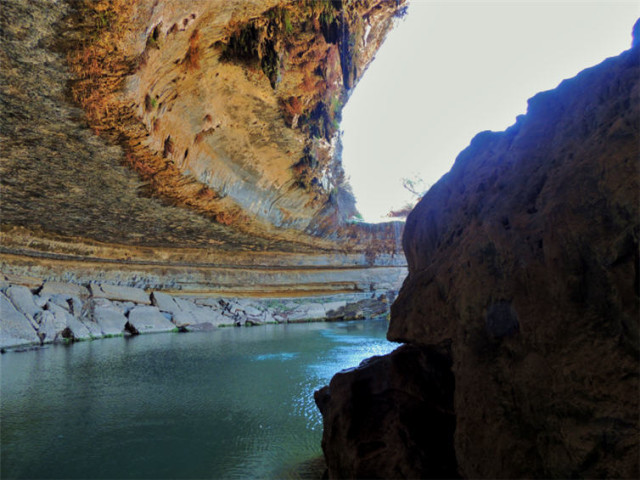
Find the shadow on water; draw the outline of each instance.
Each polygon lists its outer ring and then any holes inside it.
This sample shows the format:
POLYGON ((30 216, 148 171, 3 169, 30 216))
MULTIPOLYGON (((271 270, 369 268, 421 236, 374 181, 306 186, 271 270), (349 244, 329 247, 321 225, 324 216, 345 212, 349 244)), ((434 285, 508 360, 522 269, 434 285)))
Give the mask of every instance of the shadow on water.
POLYGON ((326 463, 323 456, 319 456, 314 458, 298 463, 277 473, 277 478, 289 480, 322 480, 326 478, 326 463))

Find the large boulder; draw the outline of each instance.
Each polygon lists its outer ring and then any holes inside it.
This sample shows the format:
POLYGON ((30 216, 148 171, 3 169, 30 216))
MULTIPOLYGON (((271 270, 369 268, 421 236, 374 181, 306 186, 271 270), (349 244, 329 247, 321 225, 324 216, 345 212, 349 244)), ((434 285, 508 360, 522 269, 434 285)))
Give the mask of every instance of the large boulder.
POLYGON ((323 416, 323 448, 330 478, 366 478, 370 479, 417 478, 454 478, 458 476, 453 441, 455 418, 453 411, 453 397, 454 383, 449 357, 435 350, 403 345, 389 355, 367 359, 357 368, 343 371, 333 377, 329 386, 315 392, 315 400, 323 416))
POLYGON ((115 285, 104 283, 92 283, 89 287, 91 294, 94 298, 104 298, 112 301, 127 302, 149 305, 151 301, 149 296, 143 289, 134 287, 115 285))
MULTIPOLYGON (((458 157, 451 171, 432 187, 408 217, 402 242, 410 270, 392 310, 388 339, 420 346, 450 345, 455 382, 454 399, 456 426, 453 442, 461 476, 469 478, 640 478, 639 378, 640 336, 639 248, 640 228, 640 45, 628 51, 561 83, 557 89, 536 95, 529 102, 529 112, 503 133, 480 133, 458 157)), ((359 419, 359 410, 381 400, 363 387, 361 397, 343 413, 359 419)), ((426 366, 410 358, 402 367, 408 382, 415 382, 426 366)), ((410 459, 392 455, 380 468, 382 472, 403 471, 410 459)), ((398 409, 416 418, 412 399, 394 399, 398 409)), ((328 465, 335 464, 338 453, 331 445, 325 448, 328 465)), ((396 439, 385 448, 406 448, 404 439, 396 439)), ((428 466, 415 477, 427 477, 435 474, 428 466)), ((367 417, 381 429, 387 419, 367 417)), ((328 411, 335 410, 333 393, 328 411)), ((360 388, 355 378, 351 389, 360 388)))
POLYGON ((80 317, 82 312, 83 303, 79 297, 73 295, 65 294, 51 294, 48 299, 48 304, 53 304, 62 308, 71 314, 75 317, 80 317))
POLYGON ((152 305, 156 306, 159 310, 167 313, 174 314, 181 311, 180 306, 176 303, 171 295, 157 291, 152 292, 150 297, 152 305))
POLYGON ((126 330, 134 334, 166 332, 174 330, 177 327, 163 315, 157 307, 149 306, 137 306, 129 311, 128 320, 126 324, 126 330))
POLYGON ((54 281, 46 281, 38 293, 41 296, 47 296, 59 294, 83 298, 88 296, 89 292, 87 288, 81 285, 66 282, 54 281))
POLYGON ((212 307, 204 305, 199 305, 189 300, 178 297, 171 297, 168 295, 153 291, 152 298, 161 310, 171 314, 173 323, 178 327, 191 331, 198 331, 209 330, 222 325, 229 325, 233 324, 233 320, 228 317, 223 316, 220 311, 212 307))
POLYGON ((34 297, 30 289, 21 285, 11 285, 6 290, 6 295, 18 311, 24 315, 33 323, 36 315, 42 310, 36 303, 34 297))
POLYGON ((100 325, 95 321, 91 319, 86 317, 82 317, 79 321, 89 332, 90 338, 94 339, 103 337, 104 335, 103 331, 100 325))
POLYGON ((40 340, 32 324, 23 313, 17 310, 9 299, 2 293, 0 293, 0 348, 18 347, 16 346, 40 344, 40 340))
POLYGON ((116 336, 124 334, 127 319, 120 309, 107 303, 103 303, 94 306, 92 312, 92 316, 89 322, 83 322, 91 332, 92 336, 96 336, 95 327, 92 323, 98 324, 102 336, 116 336))
POLYGON ((408 217, 403 241, 410 272, 392 309, 389 339, 425 345, 452 341, 457 425, 455 444, 464 477, 635 477, 639 476, 638 386, 639 325, 638 262, 640 227, 639 175, 640 115, 640 50, 636 48, 563 82, 556 90, 538 94, 529 101, 529 113, 504 133, 482 133, 460 155, 450 173, 434 186, 408 217))
POLYGON ((35 319, 38 326, 38 335, 40 338, 42 343, 50 343, 63 340, 62 333, 66 328, 66 319, 55 315, 50 310, 43 310, 36 314, 35 319))
POLYGON ((78 340, 87 340, 91 338, 91 333, 87 326, 75 317, 66 309, 50 300, 46 305, 46 309, 54 315, 56 324, 62 327, 60 331, 57 333, 59 339, 78 340))

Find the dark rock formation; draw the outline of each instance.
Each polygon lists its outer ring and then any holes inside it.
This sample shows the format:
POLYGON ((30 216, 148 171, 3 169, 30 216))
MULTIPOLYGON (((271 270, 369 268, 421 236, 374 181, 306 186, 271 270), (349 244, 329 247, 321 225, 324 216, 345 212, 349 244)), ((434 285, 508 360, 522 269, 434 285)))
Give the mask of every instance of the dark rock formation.
MULTIPOLYGON (((503 133, 482 132, 457 159, 452 169, 426 194, 407 219, 403 241, 410 272, 393 307, 388 339, 425 347, 450 343, 455 384, 454 405, 456 424, 454 443, 460 476, 472 478, 573 477, 639 478, 639 272, 640 46, 631 49, 529 100, 529 112, 503 133)), ((339 393, 334 383, 345 382, 344 374, 332 383, 330 400, 321 400, 325 424, 324 446, 331 477, 357 476, 361 473, 340 462, 343 457, 358 458, 357 445, 373 441, 384 443, 387 451, 405 450, 410 440, 396 438, 396 421, 366 413, 383 407, 368 393, 338 413, 352 393, 339 393), (336 428, 345 433, 342 439, 335 435, 336 428)), ((395 453, 379 466, 381 472, 402 472, 414 463, 395 453)), ((415 360, 404 365, 403 378, 418 378, 425 365, 415 360)), ((416 404, 398 398, 394 408, 408 413, 416 404)), ((430 477, 435 473, 427 466, 412 477, 430 477)), ((366 375, 391 376, 391 372, 370 369, 366 375)), ((357 387, 355 383, 340 388, 346 392, 357 387)))
POLYGON ((455 420, 453 413, 453 379, 449 357, 435 350, 406 345, 399 348, 389 355, 367 359, 358 368, 344 371, 334 376, 329 386, 315 392, 315 400, 324 418, 325 427, 322 444, 331 478, 451 478, 457 476, 453 439, 455 420))

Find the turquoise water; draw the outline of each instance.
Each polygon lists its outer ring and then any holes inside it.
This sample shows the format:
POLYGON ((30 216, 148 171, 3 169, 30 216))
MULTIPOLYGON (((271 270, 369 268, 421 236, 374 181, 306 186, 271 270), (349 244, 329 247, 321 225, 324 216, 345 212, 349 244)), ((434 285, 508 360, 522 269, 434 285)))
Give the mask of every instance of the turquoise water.
POLYGON ((52 346, 28 352, 10 352, 0 357, 1 389, 1 478, 291 478, 320 475, 322 420, 313 400, 313 391, 326 384, 338 370, 355 366, 368 356, 386 354, 397 346, 384 340, 388 322, 382 318, 355 322, 301 324, 222 329, 213 332, 150 335, 127 338, 114 338, 65 346, 52 346))

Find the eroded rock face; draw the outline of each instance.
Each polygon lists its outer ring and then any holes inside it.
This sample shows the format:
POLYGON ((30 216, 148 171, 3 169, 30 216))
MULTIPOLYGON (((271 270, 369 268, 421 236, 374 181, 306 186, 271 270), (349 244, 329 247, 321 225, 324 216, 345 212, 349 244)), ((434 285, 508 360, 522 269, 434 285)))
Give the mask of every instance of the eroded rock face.
MULTIPOLYGON (((423 198, 407 219, 403 240, 410 272, 393 307, 388 338, 423 348, 450 343, 455 389, 452 393, 456 424, 454 443, 460 476, 471 478, 610 478, 637 478, 639 474, 639 270, 640 46, 632 49, 530 99, 528 113, 503 133, 484 132, 475 137, 450 170, 423 198)), ((332 382, 331 395, 320 408, 325 412, 325 454, 333 476, 359 476, 343 458, 358 458, 357 445, 378 439, 377 432, 397 429, 395 420, 368 414, 364 431, 361 412, 384 408, 369 390, 351 405, 359 379, 353 374, 339 374, 332 382), (345 436, 360 435, 349 443, 334 435, 338 428, 345 436), (332 385, 347 382, 340 390, 332 385)), ((403 455, 392 455, 377 468, 388 474, 412 464, 403 455)), ((396 374, 411 381, 428 367, 412 359, 396 374)), ((395 399, 399 412, 413 411, 413 400, 395 399)), ((409 452, 403 438, 384 448, 409 452)), ((392 376, 393 366, 374 373, 382 379, 392 376)), ((413 477, 432 476, 429 466, 413 477)))
POLYGON ((395 265, 404 266, 399 240, 402 224, 364 225, 348 222, 356 211, 342 171, 338 127, 342 108, 406 1, 244 1, 66 0, 39 1, 6 0, 2 5, 0 68, 0 123, 2 204, 0 217, 1 273, 83 283, 95 280, 132 286, 181 287, 184 281, 198 290, 230 284, 277 292, 298 285, 309 291, 351 290, 388 276, 379 270, 344 274, 343 266, 360 265, 375 267, 388 264, 384 256, 396 256, 395 265), (286 271, 256 272, 255 267, 284 266, 286 271), (292 264, 302 266, 300 273, 289 268, 292 264), (326 273, 310 270, 327 265, 326 273))
POLYGON ((141 175, 151 192, 177 205, 187 206, 223 223, 256 230, 273 226, 316 232, 328 226, 335 227, 357 212, 341 166, 338 129, 342 106, 392 26, 393 18, 404 2, 373 0, 357 2, 305 1, 228 2, 224 1, 173 2, 145 0, 78 2, 63 20, 69 29, 63 42, 71 70, 79 79, 71 84, 74 97, 85 107, 91 127, 119 140, 126 150, 125 163, 141 175))

